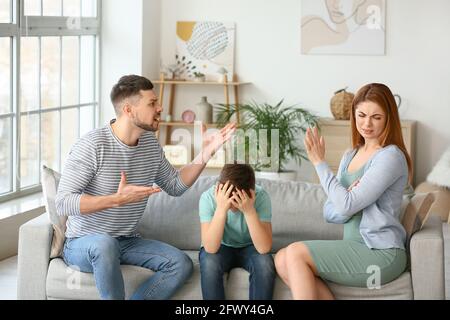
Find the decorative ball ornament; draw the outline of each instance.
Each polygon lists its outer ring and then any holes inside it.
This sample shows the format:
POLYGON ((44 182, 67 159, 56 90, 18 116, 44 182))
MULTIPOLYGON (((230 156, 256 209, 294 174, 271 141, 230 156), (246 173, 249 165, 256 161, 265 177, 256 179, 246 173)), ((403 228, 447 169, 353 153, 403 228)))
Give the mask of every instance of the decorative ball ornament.
POLYGON ((330 103, 331 112, 336 120, 350 120, 350 114, 354 97, 354 94, 346 91, 347 88, 336 91, 330 103))
POLYGON ((196 113, 191 110, 187 110, 182 113, 182 120, 186 123, 194 123, 194 122, 196 118, 196 113))

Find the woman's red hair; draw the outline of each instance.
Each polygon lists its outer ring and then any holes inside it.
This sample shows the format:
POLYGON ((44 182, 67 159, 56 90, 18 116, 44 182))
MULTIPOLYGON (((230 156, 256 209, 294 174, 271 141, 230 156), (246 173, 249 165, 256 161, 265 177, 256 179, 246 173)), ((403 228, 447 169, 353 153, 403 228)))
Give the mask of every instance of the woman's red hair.
POLYGON ((405 146, 402 133, 398 108, 394 97, 390 89, 386 85, 378 83, 373 83, 363 86, 356 94, 352 104, 352 111, 350 116, 352 136, 352 144, 353 148, 358 148, 364 145, 365 143, 364 139, 358 131, 356 125, 356 118, 355 113, 358 105, 363 102, 370 101, 375 103, 382 108, 386 115, 386 124, 384 129, 379 138, 380 143, 382 147, 390 145, 396 145, 404 154, 407 162, 409 174, 409 181, 412 182, 413 168, 412 161, 405 146))

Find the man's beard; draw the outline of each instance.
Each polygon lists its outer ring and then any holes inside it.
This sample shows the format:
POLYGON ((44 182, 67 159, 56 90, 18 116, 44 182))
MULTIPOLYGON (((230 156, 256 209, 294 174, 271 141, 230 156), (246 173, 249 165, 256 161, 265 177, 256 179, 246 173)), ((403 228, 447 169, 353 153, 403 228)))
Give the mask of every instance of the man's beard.
MULTIPOLYGON (((139 128, 144 130, 147 131, 154 132, 158 131, 158 128, 153 127, 153 125, 149 125, 141 121, 135 117, 133 119, 133 124, 139 128)), ((156 121, 155 119, 154 121, 156 121)))

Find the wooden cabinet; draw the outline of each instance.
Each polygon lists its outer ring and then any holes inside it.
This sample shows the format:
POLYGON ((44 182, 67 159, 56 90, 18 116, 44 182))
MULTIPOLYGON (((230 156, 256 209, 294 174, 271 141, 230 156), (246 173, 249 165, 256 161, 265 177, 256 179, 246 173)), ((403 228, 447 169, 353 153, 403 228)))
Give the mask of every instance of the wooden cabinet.
MULTIPOLYGON (((321 133, 324 138, 326 146, 326 153, 325 157, 328 164, 336 174, 344 152, 351 147, 351 135, 350 120, 337 120, 326 118, 322 118, 319 123, 320 123, 321 133)), ((414 121, 403 120, 401 123, 404 142, 414 164, 415 146, 415 138, 416 122, 414 121)), ((315 182, 318 182, 318 177, 316 176, 315 182)))

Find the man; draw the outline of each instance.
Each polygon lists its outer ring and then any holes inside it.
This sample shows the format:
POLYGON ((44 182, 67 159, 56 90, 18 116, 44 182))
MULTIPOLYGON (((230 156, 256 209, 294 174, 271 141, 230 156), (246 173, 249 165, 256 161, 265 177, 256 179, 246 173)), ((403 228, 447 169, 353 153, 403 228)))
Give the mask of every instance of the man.
POLYGON ((188 256, 178 249, 159 241, 141 239, 136 232, 137 225, 145 209, 148 197, 163 190, 173 196, 180 196, 195 182, 211 157, 231 136, 235 130, 235 124, 230 124, 210 138, 204 138, 202 152, 192 163, 177 171, 169 164, 154 134, 158 129, 163 110, 153 90, 153 84, 146 78, 134 75, 122 77, 112 90, 111 95, 117 118, 104 127, 92 131, 78 141, 73 147, 67 160, 60 182, 56 199, 58 214, 68 216, 66 238, 62 257, 68 265, 75 265, 83 272, 93 273, 101 299, 125 299, 124 283, 119 264, 135 265, 153 270, 155 274, 145 281, 133 294, 131 299, 168 299, 181 287, 192 271, 192 262, 188 256))

